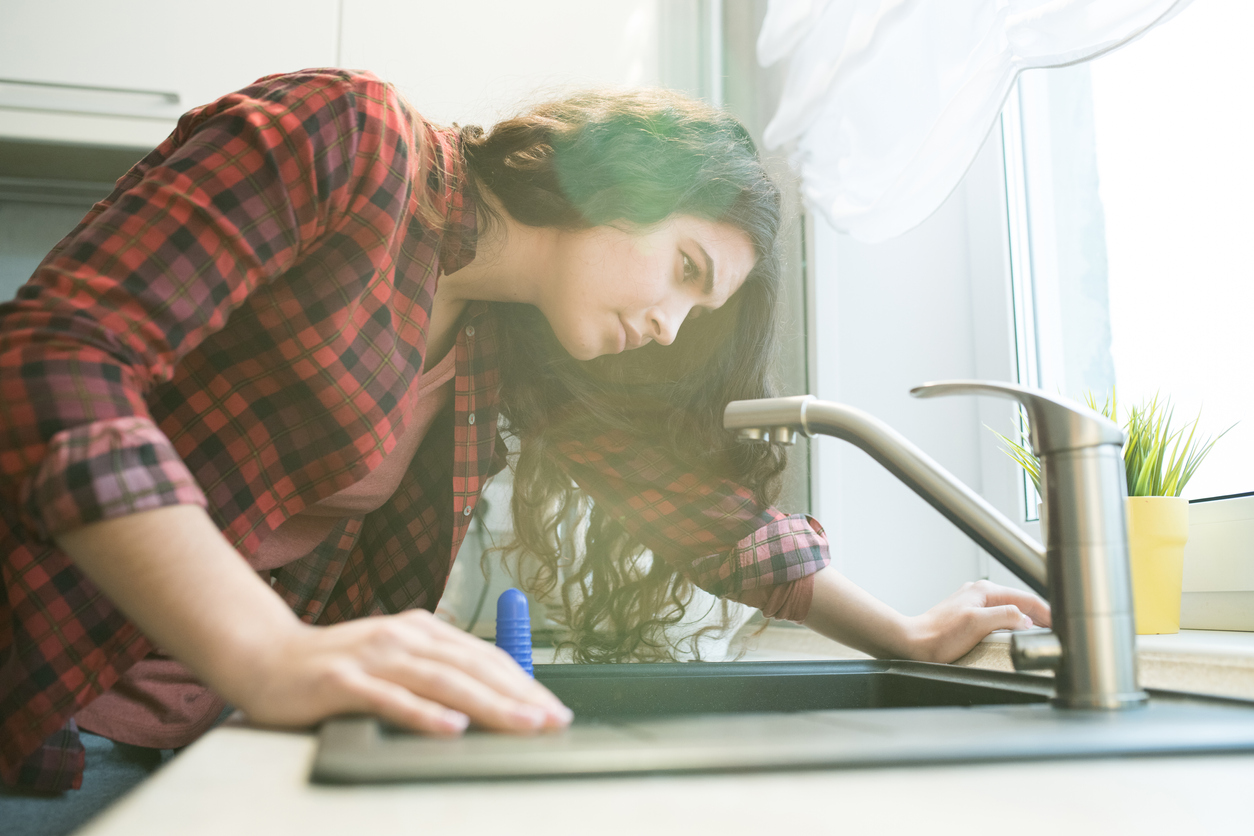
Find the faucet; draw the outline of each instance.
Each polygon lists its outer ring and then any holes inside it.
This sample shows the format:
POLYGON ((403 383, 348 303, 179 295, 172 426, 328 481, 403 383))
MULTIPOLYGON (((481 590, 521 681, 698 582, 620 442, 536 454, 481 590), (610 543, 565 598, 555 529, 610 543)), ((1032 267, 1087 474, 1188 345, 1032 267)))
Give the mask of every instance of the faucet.
POLYGON ((1056 707, 1074 709, 1127 709, 1145 705, 1149 697, 1137 684, 1134 628, 1125 516, 1126 481, 1121 452, 1124 434, 1113 422, 1069 400, 1008 383, 958 380, 924 384, 911 390, 913 396, 923 398, 961 394, 998 396, 1018 401, 1028 412, 1031 447, 1040 459, 1048 548, 1043 548, 986 501, 887 424, 856 408, 807 396, 734 401, 725 408, 724 427, 737 431, 741 440, 794 444, 797 432, 834 436, 858 446, 936 509, 1051 604, 1053 630, 1018 631, 1011 636, 1011 656, 1016 670, 1054 670, 1056 707))

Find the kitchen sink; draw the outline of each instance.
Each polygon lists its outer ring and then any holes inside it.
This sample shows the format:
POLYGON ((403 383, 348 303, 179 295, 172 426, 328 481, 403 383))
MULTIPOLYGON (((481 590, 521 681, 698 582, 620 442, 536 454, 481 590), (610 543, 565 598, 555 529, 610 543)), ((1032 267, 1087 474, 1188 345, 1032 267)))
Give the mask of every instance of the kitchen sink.
POLYGON ((1151 690, 1148 706, 1119 712, 1063 710, 1051 706, 1052 678, 915 662, 857 660, 839 661, 697 663, 535 666, 535 676, 576 712, 575 723, 562 733, 515 735, 471 730, 460 738, 433 738, 402 731, 369 717, 338 718, 323 724, 312 779, 326 782, 433 781, 882 766, 906 764, 1254 751, 1254 702, 1151 690))
POLYGON ((958 706, 1047 702, 1052 692, 1052 680, 1042 677, 1024 677, 997 672, 913 662, 849 661, 841 662, 768 662, 612 665, 552 665, 536 667, 536 677, 573 710, 581 721, 600 722, 711 714, 792 712, 937 706, 958 706))

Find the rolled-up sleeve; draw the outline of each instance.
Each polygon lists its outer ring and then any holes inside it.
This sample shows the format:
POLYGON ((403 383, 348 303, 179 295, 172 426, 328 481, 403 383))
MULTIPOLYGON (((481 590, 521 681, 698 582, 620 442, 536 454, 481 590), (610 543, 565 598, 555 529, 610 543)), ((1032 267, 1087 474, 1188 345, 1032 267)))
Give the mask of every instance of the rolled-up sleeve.
POLYGON ((785 584, 819 571, 830 562, 826 536, 817 522, 802 514, 789 515, 757 501, 750 490, 725 479, 696 474, 656 449, 642 448, 615 434, 606 434, 590 444, 570 442, 558 446, 559 462, 571 478, 630 533, 698 586, 715 595, 729 597, 741 592, 785 584))
POLYGON ((796 514, 781 516, 757 529, 737 543, 729 554, 711 554, 693 561, 693 580, 707 591, 743 592, 789 583, 811 574, 828 565, 830 558, 825 533, 817 521, 805 515, 796 514))
POLYGON ((42 464, 31 484, 28 506, 36 510, 41 529, 49 535, 72 529, 88 519, 105 519, 174 504, 205 504, 204 494, 174 450, 166 436, 146 417, 131 417, 96 422, 60 432, 52 438, 42 464))
POLYGON ((376 79, 314 72, 267 78, 184 116, 173 135, 122 179, 109 199, 97 205, 42 263, 14 300, 0 305, 0 499, 21 509, 21 522, 41 540, 86 523, 171 504, 206 504, 204 495, 170 443, 154 423, 145 402, 153 388, 172 379, 178 360, 219 329, 259 286, 292 266, 305 244, 327 233, 336 218, 349 211, 380 212, 369 172, 397 162, 378 117, 387 87, 376 79))

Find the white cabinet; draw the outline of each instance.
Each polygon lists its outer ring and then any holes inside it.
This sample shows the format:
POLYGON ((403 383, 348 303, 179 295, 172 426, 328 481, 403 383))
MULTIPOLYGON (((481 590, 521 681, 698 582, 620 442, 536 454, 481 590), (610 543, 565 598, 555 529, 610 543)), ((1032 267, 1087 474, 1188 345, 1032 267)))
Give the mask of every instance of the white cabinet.
POLYGON ((166 136, 181 113, 270 73, 316 66, 339 66, 369 70, 395 83, 425 116, 439 122, 481 123, 486 126, 538 97, 578 86, 650 85, 658 82, 658 23, 664 0, 579 0, 439 2, 424 0, 214 0, 213 4, 165 0, 0 0, 0 138, 150 147, 166 136))
POLYGON ((658 24, 660 0, 545 0, 539 3, 514 0, 476 0, 472 2, 413 2, 409 0, 343 0, 341 66, 370 70, 383 79, 394 82, 419 112, 436 123, 480 124, 487 127, 537 98, 573 87, 652 85, 658 80, 658 24))
POLYGON ((665 14, 664 0, 579 0, 435 2, 428 0, 215 0, 212 4, 167 0, 0 0, 0 138, 151 147, 166 135, 183 112, 270 73, 316 66, 339 66, 369 70, 396 84, 423 114, 434 121, 491 124, 539 96, 585 86, 649 85, 658 83, 659 17, 665 14))
POLYGON ((165 135, 183 112, 270 73, 336 63, 339 0, 216 0, 211 4, 157 0, 37 0, 0 0, 0 136, 87 143, 151 145, 165 135))

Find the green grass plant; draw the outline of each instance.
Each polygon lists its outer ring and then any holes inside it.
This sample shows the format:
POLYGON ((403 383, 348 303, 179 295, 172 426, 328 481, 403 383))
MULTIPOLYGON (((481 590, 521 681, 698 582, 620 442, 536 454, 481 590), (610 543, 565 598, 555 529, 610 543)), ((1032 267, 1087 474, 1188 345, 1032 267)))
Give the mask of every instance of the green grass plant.
MULTIPOLYGON (((1172 430, 1174 411, 1169 399, 1162 399, 1157 395, 1150 401, 1130 408, 1126 421, 1119 424, 1117 394, 1113 390, 1099 407, 1092 391, 1085 394, 1085 405, 1122 427, 1126 437, 1123 450, 1128 496, 1180 496, 1188 482, 1218 440, 1233 428, 1228 428, 1213 438, 1201 438, 1197 433, 1201 413, 1190 423, 1179 429, 1172 430)), ((1021 409, 1020 438, 1018 442, 994 430, 1005 446, 1004 451, 1023 467, 1040 493, 1040 461, 1031 448, 1026 414, 1021 409)))

